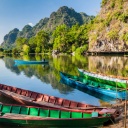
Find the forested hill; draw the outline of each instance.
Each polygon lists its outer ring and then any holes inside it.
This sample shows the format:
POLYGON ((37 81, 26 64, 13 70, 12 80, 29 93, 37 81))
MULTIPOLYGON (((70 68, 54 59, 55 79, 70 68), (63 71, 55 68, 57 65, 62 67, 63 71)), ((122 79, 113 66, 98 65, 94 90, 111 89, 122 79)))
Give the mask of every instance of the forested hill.
POLYGON ((88 16, 87 14, 83 13, 77 13, 74 9, 66 7, 67 6, 62 6, 64 7, 60 7, 56 12, 52 12, 49 18, 44 18, 39 21, 36 25, 32 27, 29 25, 24 26, 22 30, 22 31, 17 30, 19 29, 14 29, 7 34, 4 38, 4 42, 2 43, 2 47, 5 48, 9 48, 13 46, 16 39, 20 37, 28 38, 32 38, 31 37, 36 35, 40 30, 43 30, 47 32, 52 33, 52 31, 56 29, 57 26, 64 24, 70 27, 73 25, 77 24, 77 22, 80 26, 81 25, 88 22, 89 21, 95 17, 93 16, 88 16))
POLYGON ((101 10, 99 14, 96 17, 94 21, 91 26, 91 29, 89 33, 89 51, 94 52, 117 52, 128 51, 128 0, 102 0, 101 6, 101 10))

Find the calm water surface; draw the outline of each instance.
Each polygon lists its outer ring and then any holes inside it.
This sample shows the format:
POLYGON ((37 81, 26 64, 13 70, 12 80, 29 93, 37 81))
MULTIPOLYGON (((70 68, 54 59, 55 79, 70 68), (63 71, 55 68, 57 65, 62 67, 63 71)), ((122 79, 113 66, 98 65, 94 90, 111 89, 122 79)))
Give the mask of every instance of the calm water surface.
POLYGON ((76 56, 78 57, 70 56, 61 56, 51 57, 45 56, 45 57, 49 62, 49 64, 47 65, 18 65, 20 66, 15 65, 14 61, 15 59, 30 60, 40 60, 45 58, 41 56, 33 56, 11 57, 7 56, 1 59, 0 60, 0 83, 17 87, 46 94, 68 99, 81 102, 88 103, 94 105, 103 106, 109 103, 115 103, 115 100, 109 97, 93 93, 87 90, 83 90, 79 88, 75 89, 75 88, 68 85, 63 84, 60 80, 61 80, 60 76, 59 71, 61 71, 74 75, 78 75, 77 67, 78 68, 82 68, 91 71, 98 72, 106 74, 118 75, 123 76, 128 76, 128 57, 120 56, 76 56))

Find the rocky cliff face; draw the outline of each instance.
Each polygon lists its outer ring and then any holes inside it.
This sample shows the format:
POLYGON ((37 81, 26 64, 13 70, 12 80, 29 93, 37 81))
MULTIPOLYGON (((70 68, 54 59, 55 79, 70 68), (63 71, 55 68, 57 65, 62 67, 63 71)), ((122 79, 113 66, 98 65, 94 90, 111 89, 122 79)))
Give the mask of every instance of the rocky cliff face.
POLYGON ((19 32, 19 29, 16 28, 14 29, 4 36, 4 42, 1 44, 3 48, 9 48, 15 41, 19 32))
POLYGON ((101 7, 102 7, 100 12, 95 19, 91 26, 91 30, 89 33, 89 51, 94 52, 119 52, 128 51, 128 0, 102 0, 101 7))

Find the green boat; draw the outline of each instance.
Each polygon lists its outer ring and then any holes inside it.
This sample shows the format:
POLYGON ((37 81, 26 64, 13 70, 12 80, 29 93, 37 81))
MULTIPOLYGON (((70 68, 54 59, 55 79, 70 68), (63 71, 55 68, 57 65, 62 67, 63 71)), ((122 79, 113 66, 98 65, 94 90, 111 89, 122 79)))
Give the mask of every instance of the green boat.
POLYGON ((85 79, 84 77, 80 76, 76 76, 61 72, 60 71, 60 75, 62 79, 66 81, 65 83, 70 84, 83 88, 83 89, 93 91, 91 92, 96 93, 100 95, 101 94, 105 96, 105 95, 113 98, 118 99, 124 100, 127 99, 127 94, 126 90, 125 90, 121 88, 117 88, 110 85, 105 84, 96 82, 91 80, 85 79))
POLYGON ((4 104, 0 103, 0 112, 1 110, 0 117, 0 124, 3 124, 4 126, 8 125, 13 126, 22 126, 27 127, 25 126, 31 127, 38 128, 36 127, 45 128, 43 127, 48 128, 53 127, 51 128, 60 127, 67 127, 72 128, 70 127, 77 128, 81 127, 88 128, 100 126, 101 126, 111 118, 111 115, 105 114, 99 114, 99 113, 94 111, 94 112, 91 113, 83 112, 68 111, 52 109, 48 109, 44 108, 27 106, 12 105, 4 104))
POLYGON ((107 76, 100 74, 99 74, 88 72, 82 69, 78 69, 79 72, 81 76, 83 76, 87 79, 88 79, 101 83, 110 85, 115 87, 124 88, 128 88, 127 85, 128 79, 121 78, 121 79, 108 76, 107 76))

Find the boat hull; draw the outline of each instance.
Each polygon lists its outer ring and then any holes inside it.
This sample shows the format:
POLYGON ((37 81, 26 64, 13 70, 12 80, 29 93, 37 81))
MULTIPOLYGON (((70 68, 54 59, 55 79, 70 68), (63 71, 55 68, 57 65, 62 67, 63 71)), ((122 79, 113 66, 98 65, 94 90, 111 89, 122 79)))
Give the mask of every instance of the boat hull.
POLYGON ((15 64, 17 65, 28 64, 47 64, 49 62, 47 60, 43 61, 29 61, 19 60, 15 60, 15 64))
POLYGON ((4 95, 9 98, 13 99, 18 102, 24 105, 41 106, 39 107, 46 108, 51 108, 59 110, 68 110, 76 112, 93 112, 95 110, 97 112, 103 113, 106 112, 112 115, 113 120, 114 119, 119 116, 120 113, 121 112, 116 109, 112 109, 104 107, 96 106, 84 103, 73 101, 65 99, 64 99, 57 97, 51 96, 44 94, 42 94, 35 92, 14 87, 1 84, 0 85, 0 93, 4 95))
POLYGON ((43 94, 35 92, 34 92, 27 90, 19 88, 17 88, 15 87, 2 84, 0 84, 0 93, 4 95, 9 98, 13 99, 22 104, 37 106, 44 106, 48 107, 48 106, 59 108, 57 107, 61 108, 59 107, 70 109, 85 109, 90 107, 94 108, 92 107, 99 107, 97 106, 96 106, 84 103, 73 101, 70 100, 57 97, 48 95, 47 94, 43 94))
POLYGON ((64 127, 68 128, 72 128, 70 127, 76 128, 80 127, 87 128, 85 127, 89 128, 93 128, 99 126, 103 126, 104 122, 106 122, 110 119, 107 117, 105 118, 103 118, 99 119, 101 118, 95 119, 96 118, 90 119, 76 119, 72 120, 68 119, 56 120, 57 119, 51 120, 50 119, 44 120, 46 119, 38 120, 30 120, 32 119, 27 120, 15 119, 10 119, 0 118, 0 124, 3 124, 4 126, 8 125, 21 127, 23 126, 36 128, 39 127, 39 128, 44 127, 42 128, 46 127, 50 128, 50 127, 54 128, 61 127, 66 128, 64 127))
POLYGON ((25 126, 40 127, 78 127, 87 127, 89 128, 103 125, 103 123, 108 121, 111 117, 110 115, 106 114, 102 114, 102 115, 97 113, 94 115, 92 111, 92 113, 80 112, 76 112, 60 110, 52 109, 46 109, 38 107, 24 106, 14 105, 2 104, 0 103, 1 114, 0 117, 0 124, 16 126, 25 126))
POLYGON ((61 78, 67 82, 67 83, 75 85, 81 87, 81 88, 90 90, 94 92, 109 96, 116 99, 119 98, 117 99, 122 99, 122 100, 126 99, 126 91, 116 91, 116 89, 114 90, 108 90, 101 88, 96 85, 94 87, 94 83, 95 85, 96 83, 92 81, 90 83, 90 81, 85 79, 81 77, 74 76, 64 73, 60 72, 61 78), (79 79, 84 79, 81 81, 84 81, 84 83, 76 80, 76 78, 79 79))
MULTIPOLYGON (((100 83, 99 83, 108 84, 108 85, 111 85, 115 87, 120 87, 120 88, 127 88, 127 84, 126 83, 118 82, 118 79, 117 79, 117 82, 116 79, 114 80, 114 78, 113 79, 114 81, 111 80, 107 80, 107 79, 101 79, 101 78, 98 78, 96 76, 95 77, 90 75, 88 75, 86 71, 83 71, 82 69, 78 69, 79 72, 81 76, 84 76, 86 79, 92 80, 100 83)), ((90 73, 91 74, 91 73, 90 73)), ((111 79, 112 79, 112 78, 111 79)))

